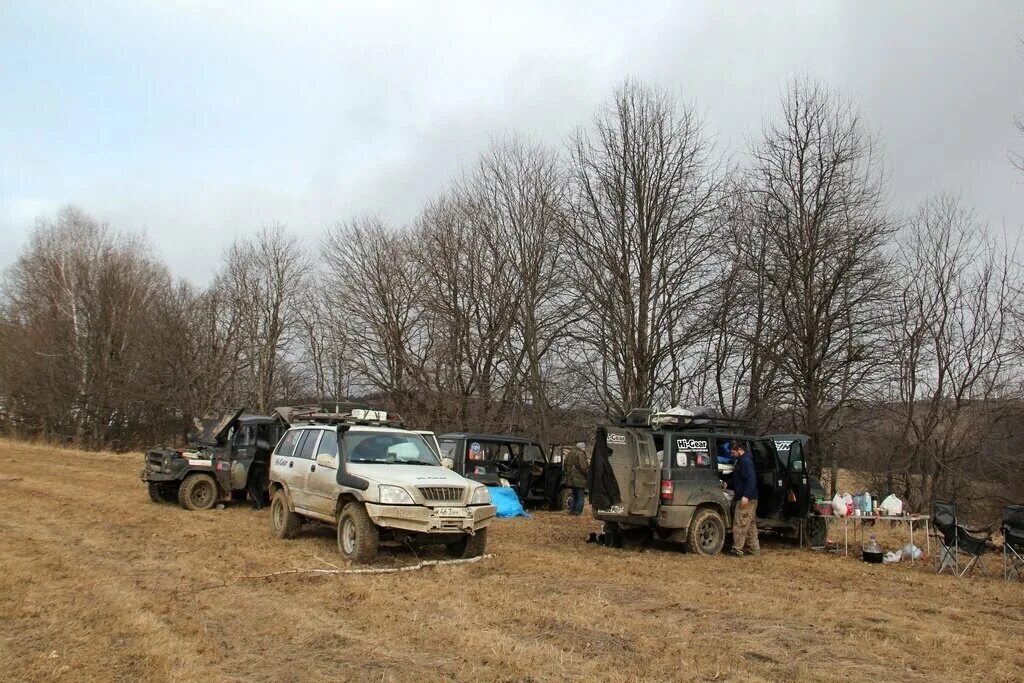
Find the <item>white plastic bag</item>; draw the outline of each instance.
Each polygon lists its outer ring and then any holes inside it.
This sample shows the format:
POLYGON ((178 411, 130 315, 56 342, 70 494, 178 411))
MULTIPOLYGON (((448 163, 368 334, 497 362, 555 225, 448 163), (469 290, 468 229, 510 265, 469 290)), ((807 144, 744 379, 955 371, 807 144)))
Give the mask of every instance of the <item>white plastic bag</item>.
POLYGON ((903 550, 899 550, 895 551, 886 553, 883 559, 883 564, 895 563, 900 562, 903 556, 903 550))
POLYGON ((837 493, 832 500, 833 511, 833 515, 837 517, 845 517, 848 513, 848 507, 843 497, 837 493))
POLYGON ((884 508, 889 515, 898 515, 902 514, 902 508, 903 506, 902 501, 893 494, 890 494, 884 499, 880 505, 880 507, 884 508))

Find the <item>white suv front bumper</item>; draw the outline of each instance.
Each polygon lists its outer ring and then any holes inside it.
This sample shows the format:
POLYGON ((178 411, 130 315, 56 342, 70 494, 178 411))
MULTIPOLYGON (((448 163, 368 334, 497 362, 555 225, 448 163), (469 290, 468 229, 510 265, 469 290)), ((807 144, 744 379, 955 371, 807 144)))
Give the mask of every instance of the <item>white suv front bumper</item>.
POLYGON ((372 521, 381 528, 392 528, 427 533, 474 532, 487 526, 496 515, 496 507, 492 505, 460 506, 441 506, 432 508, 418 505, 384 505, 366 502, 365 507, 372 521))

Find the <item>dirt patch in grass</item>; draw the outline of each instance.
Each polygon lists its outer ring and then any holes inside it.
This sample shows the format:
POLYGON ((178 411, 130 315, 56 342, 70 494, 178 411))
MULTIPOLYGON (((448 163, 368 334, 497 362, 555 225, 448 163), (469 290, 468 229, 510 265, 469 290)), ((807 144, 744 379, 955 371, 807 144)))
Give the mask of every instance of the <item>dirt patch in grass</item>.
MULTIPOLYGON (((7 510, 0 518, 0 668, 6 680, 450 680, 527 681, 586 680, 816 680, 836 674, 856 680, 1022 679, 1018 647, 1024 636, 1024 584, 981 578, 962 580, 931 574, 931 562, 884 567, 800 549, 766 538, 760 557, 695 557, 668 546, 610 549, 585 543, 594 520, 537 511, 530 520, 497 521, 487 549, 496 556, 480 563, 382 575, 238 577, 299 568, 342 566, 331 529, 310 526, 294 541, 271 538, 268 515, 239 504, 208 512, 187 512, 173 505, 151 503, 138 476, 141 456, 94 454, 0 440, 0 492, 7 510)), ((443 557, 439 550, 385 552, 380 566, 401 566, 443 557)), ((878 528, 879 540, 889 549, 906 543, 902 529, 878 528)), ((991 556, 988 566, 998 575, 999 559, 991 556)))

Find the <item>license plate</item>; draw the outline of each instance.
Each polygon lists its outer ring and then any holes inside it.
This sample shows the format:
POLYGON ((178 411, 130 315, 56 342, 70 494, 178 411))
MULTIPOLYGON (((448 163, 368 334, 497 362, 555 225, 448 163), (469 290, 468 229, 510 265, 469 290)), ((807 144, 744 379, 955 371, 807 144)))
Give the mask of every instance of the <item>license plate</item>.
POLYGON ((471 511, 467 508, 438 507, 440 508, 434 508, 434 515, 441 517, 448 517, 465 518, 470 516, 471 511))

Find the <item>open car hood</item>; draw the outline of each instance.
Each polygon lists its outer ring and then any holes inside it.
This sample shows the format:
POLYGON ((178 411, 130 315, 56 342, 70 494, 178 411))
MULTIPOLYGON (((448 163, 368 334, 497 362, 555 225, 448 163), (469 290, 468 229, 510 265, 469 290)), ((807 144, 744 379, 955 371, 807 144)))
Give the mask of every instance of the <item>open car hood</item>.
POLYGON ((244 408, 233 408, 222 414, 212 413, 200 419, 194 419, 194 430, 188 434, 188 442, 201 445, 216 446, 243 413, 244 408))

